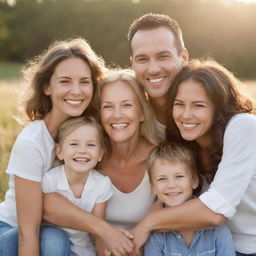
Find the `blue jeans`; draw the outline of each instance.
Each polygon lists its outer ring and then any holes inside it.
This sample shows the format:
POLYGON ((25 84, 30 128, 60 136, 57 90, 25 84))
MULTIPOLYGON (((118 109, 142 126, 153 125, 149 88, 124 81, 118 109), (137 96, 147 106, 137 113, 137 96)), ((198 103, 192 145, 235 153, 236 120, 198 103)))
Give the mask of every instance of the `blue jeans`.
POLYGON ((236 251, 236 256, 256 256, 256 254, 245 254, 237 252, 236 251))
MULTIPOLYGON (((52 226, 42 225, 40 232, 40 256, 68 256, 72 255, 70 251, 70 242, 67 234, 62 230, 58 228, 52 226)), ((0 221, 0 255, 9 256, 18 256, 18 232, 17 228, 13 228, 13 227, 4 222, 0 221)))

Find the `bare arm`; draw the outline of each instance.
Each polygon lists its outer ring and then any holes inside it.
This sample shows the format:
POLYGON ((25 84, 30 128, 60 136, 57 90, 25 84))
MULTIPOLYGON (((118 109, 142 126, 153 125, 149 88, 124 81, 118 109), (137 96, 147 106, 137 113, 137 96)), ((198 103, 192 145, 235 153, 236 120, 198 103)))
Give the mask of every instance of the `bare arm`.
POLYGON ((17 211, 17 217, 19 229, 19 256, 35 256, 39 255, 39 237, 40 227, 42 215, 42 200, 41 183, 28 180, 15 176, 15 188, 17 211))
POLYGON ((141 247, 146 241, 151 231, 162 231, 173 230, 196 229, 205 228, 209 227, 218 226, 224 224, 225 218, 223 215, 215 213, 204 205, 200 200, 201 199, 196 198, 188 201, 181 205, 175 207, 163 208, 159 210, 151 212, 137 225, 133 231, 134 236, 135 236, 134 240, 137 249, 141 247))
POLYGON ((120 230, 113 227, 102 219, 89 213, 75 205, 61 195, 57 193, 44 194, 44 201, 43 218, 48 221, 57 225, 69 228, 76 229, 90 233, 101 238, 107 246, 112 253, 117 256, 123 255, 127 255, 135 249, 133 244, 128 237, 133 238, 128 232, 124 232, 120 230))

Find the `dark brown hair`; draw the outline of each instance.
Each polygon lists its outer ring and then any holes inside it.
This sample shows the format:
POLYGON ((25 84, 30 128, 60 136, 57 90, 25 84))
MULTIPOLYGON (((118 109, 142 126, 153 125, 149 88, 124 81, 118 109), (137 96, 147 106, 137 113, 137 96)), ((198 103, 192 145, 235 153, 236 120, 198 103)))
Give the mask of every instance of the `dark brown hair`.
MULTIPOLYGON (((170 105, 170 115, 172 115, 173 106, 180 84, 185 81, 192 80, 200 83, 205 90, 208 96, 214 104, 215 112, 213 124, 211 128, 211 135, 214 139, 214 143, 209 150, 209 158, 211 161, 210 168, 206 168, 200 166, 201 171, 206 177, 209 183, 213 180, 222 156, 223 140, 224 133, 227 123, 235 114, 242 113, 255 113, 255 105, 251 99, 243 94, 240 88, 241 82, 229 71, 226 68, 215 61, 210 59, 204 60, 191 60, 181 71, 176 77, 172 85, 172 88, 169 93, 170 105)), ((167 129, 167 139, 171 141, 176 141, 184 143, 199 152, 199 146, 194 142, 188 142, 183 140, 172 117, 167 129)), ((202 162, 199 158, 199 163, 203 163, 202 162)))

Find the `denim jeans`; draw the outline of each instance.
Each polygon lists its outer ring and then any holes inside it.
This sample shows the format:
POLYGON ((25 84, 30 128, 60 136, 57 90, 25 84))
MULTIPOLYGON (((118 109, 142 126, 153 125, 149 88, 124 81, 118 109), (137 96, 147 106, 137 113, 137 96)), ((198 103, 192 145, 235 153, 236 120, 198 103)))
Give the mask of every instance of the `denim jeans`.
MULTIPOLYGON (((62 230, 58 228, 51 226, 46 225, 42 225, 40 232, 40 256, 71 256, 72 254, 70 251, 70 242, 67 234, 62 230)), ((13 228, 13 227, 4 222, 0 221, 0 255, 9 256, 18 256, 18 232, 17 228, 13 228)))
POLYGON ((236 256, 256 256, 256 254, 245 254, 237 252, 236 251, 236 256))

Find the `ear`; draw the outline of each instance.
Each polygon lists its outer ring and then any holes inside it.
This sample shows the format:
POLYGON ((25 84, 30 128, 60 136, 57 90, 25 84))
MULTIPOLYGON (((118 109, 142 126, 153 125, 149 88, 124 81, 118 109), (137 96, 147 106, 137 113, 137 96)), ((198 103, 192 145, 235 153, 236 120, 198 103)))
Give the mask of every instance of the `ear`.
POLYGON ((63 160, 63 156, 61 148, 59 144, 56 144, 56 150, 55 148, 56 153, 56 157, 57 156, 59 160, 63 160))
POLYGON ((101 148, 98 161, 99 163, 102 159, 104 155, 104 152, 101 148))
POLYGON ((152 190, 155 195, 157 196, 157 192, 153 184, 151 183, 152 190))
POLYGON ((194 177, 193 179, 192 188, 195 189, 199 186, 199 178, 198 177, 194 177))
POLYGON ((45 85, 43 91, 45 95, 50 96, 51 94, 51 89, 49 85, 45 85))
POLYGON ((133 58, 134 57, 130 56, 130 62, 133 67, 133 58))
POLYGON ((185 48, 183 48, 181 53, 180 56, 180 57, 182 61, 182 67, 186 66, 188 64, 189 58, 189 54, 187 49, 185 48))

